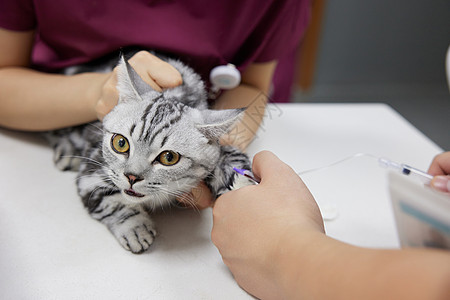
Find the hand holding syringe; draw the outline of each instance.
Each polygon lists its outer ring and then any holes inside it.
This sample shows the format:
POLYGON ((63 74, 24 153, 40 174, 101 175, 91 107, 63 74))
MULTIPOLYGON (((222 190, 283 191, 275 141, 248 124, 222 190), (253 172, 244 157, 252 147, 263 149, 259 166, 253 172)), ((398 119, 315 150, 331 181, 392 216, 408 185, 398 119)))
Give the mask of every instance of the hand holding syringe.
POLYGON ((402 173, 402 174, 416 178, 421 181, 425 184, 430 186, 442 192, 450 193, 450 152, 445 152, 436 156, 431 165, 429 169, 428 173, 417 169, 407 165, 394 162, 385 158, 379 158, 378 160, 380 165, 387 168, 394 169, 402 173))
POLYGON ((431 186, 438 190, 443 192, 450 193, 450 151, 439 154, 435 157, 432 162, 428 171, 431 175, 435 176, 431 182, 431 186))

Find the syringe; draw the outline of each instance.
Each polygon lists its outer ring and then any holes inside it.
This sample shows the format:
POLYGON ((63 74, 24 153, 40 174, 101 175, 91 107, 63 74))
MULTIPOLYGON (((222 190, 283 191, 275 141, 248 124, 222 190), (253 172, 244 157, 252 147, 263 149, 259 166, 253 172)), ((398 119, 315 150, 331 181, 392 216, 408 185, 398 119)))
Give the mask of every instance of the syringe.
POLYGON ((427 185, 430 184, 430 183, 433 178, 433 176, 425 172, 410 166, 392 161, 386 158, 379 158, 378 161, 381 167, 388 168, 396 170, 402 173, 402 174, 416 178, 422 182, 427 185))

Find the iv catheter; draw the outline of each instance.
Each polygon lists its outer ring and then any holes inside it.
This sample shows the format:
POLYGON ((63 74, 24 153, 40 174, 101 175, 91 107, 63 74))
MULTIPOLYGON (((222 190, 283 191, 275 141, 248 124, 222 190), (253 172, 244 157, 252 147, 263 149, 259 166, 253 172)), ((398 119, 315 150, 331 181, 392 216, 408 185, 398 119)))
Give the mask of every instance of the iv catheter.
MULTIPOLYGON (((377 159, 380 166, 384 168, 391 169, 397 171, 406 176, 410 176, 411 178, 415 178, 419 180, 428 186, 433 178, 433 176, 425 172, 418 169, 402 163, 398 163, 386 158, 381 157, 377 157, 373 155, 365 153, 359 153, 352 156, 326 166, 308 170, 297 173, 300 175, 307 173, 313 172, 336 165, 353 158, 361 156, 368 156, 377 159)), ((236 172, 250 179, 256 183, 261 181, 255 177, 251 171, 237 168, 233 168, 236 172)))
POLYGON ((255 183, 259 184, 260 182, 260 180, 255 177, 255 176, 250 170, 242 169, 234 167, 233 170, 239 174, 244 176, 250 179, 251 180, 255 183))

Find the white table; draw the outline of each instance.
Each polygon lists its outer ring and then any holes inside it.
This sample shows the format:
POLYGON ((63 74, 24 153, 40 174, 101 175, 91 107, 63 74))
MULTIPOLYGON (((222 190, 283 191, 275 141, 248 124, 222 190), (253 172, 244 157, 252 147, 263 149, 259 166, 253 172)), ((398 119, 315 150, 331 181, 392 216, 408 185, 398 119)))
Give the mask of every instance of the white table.
MULTIPOLYGON (((102 224, 92 219, 85 211, 76 193, 75 174, 58 172, 52 165, 52 150, 35 135, 0 130, 0 188, 0 298, 5 299, 247 299, 252 298, 237 286, 210 240, 212 221, 210 209, 200 212, 188 210, 169 210, 155 217, 160 235, 147 253, 134 255, 124 250, 102 224)), ((383 104, 290 104, 269 106, 265 120, 249 150, 250 154, 266 149, 272 151, 298 171, 324 166, 358 153, 366 153, 382 156, 426 170, 432 158, 442 150, 388 106, 383 104)), ((363 155, 340 164, 302 176, 321 207, 332 205, 337 208, 338 218, 325 223, 329 236, 357 245, 372 247, 398 247, 398 240, 387 190, 386 171, 378 166, 375 159, 363 155)))

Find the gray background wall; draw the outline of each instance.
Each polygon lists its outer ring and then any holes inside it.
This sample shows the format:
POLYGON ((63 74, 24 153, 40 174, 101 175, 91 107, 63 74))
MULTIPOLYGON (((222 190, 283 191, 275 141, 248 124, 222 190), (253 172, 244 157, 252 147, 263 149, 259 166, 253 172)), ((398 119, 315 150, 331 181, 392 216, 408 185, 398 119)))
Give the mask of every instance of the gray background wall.
POLYGON ((379 0, 375 1, 359 0, 327 0, 325 10, 313 88, 306 92, 298 91, 295 95, 295 101, 320 102, 384 102, 390 105, 444 149, 450 150, 450 95, 445 73, 445 55, 450 43, 450 0, 379 0))

